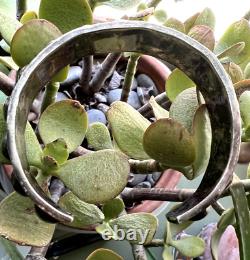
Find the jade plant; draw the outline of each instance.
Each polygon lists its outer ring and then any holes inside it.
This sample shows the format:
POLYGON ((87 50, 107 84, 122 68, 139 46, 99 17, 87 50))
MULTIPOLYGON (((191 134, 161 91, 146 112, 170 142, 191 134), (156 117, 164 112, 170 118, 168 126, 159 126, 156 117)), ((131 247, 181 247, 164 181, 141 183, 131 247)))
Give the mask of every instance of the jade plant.
MULTIPOLYGON (((56 101, 62 81, 68 77, 70 64, 57 73, 35 100, 31 109, 25 132, 26 154, 30 171, 46 194, 62 208, 71 213, 74 218, 73 222, 63 224, 76 229, 93 229, 101 235, 114 240, 118 239, 116 229, 122 230, 125 234, 124 238, 130 242, 136 259, 146 259, 144 247, 163 246, 163 259, 173 259, 172 248, 176 249, 183 255, 193 258, 202 255, 205 249, 205 242, 201 238, 194 236, 177 239, 176 235, 193 223, 195 219, 178 225, 166 221, 166 230, 164 239, 154 239, 158 224, 157 218, 152 213, 137 213, 127 214, 125 203, 146 200, 181 201, 191 195, 192 191, 177 190, 180 196, 173 198, 171 191, 155 188, 145 190, 126 187, 130 172, 137 174, 149 174, 156 171, 163 172, 167 169, 173 169, 182 173, 187 179, 192 180, 205 173, 210 157, 212 136, 210 119, 204 99, 193 81, 179 69, 174 68, 166 81, 166 92, 156 97, 152 96, 144 106, 137 110, 128 103, 140 53, 110 53, 94 71, 93 56, 83 57, 81 76, 77 83, 72 85, 67 100, 56 101), (104 86, 122 56, 128 58, 120 100, 112 103, 106 114, 108 125, 98 122, 89 124, 87 110, 96 95, 104 86), (171 103, 170 107, 166 107, 161 101, 168 99, 171 103), (145 111, 151 111, 148 117, 145 111)), ((122 9, 137 5, 137 14, 128 16, 124 15, 123 19, 134 20, 152 20, 186 34, 213 51, 228 73, 233 83, 239 100, 242 122, 242 142, 250 142, 250 118, 249 114, 250 100, 249 84, 250 70, 250 26, 248 21, 249 15, 232 24, 217 42, 214 36, 215 18, 213 13, 208 7, 183 22, 168 16, 166 11, 157 8, 159 1, 149 1, 145 3, 140 1, 90 0, 40 0, 37 10, 27 10, 27 1, 17 1, 17 6, 11 1, 0 0, 0 45, 5 54, 0 57, 0 86, 1 90, 0 123, 0 137, 1 141, 0 162, 4 164, 11 164, 6 147, 6 104, 2 104, 14 89, 16 81, 40 51, 63 34, 81 26, 92 24, 95 7, 103 4, 122 9)), ((15 191, 4 198, 0 204, 0 235, 19 244, 31 246, 30 256, 38 254, 37 248, 43 248, 43 256, 53 236, 56 224, 18 189, 18 185, 14 182, 15 191)), ((249 238, 247 230, 250 219, 248 207, 249 197, 247 193, 249 185, 247 180, 241 181, 234 175, 234 179, 223 195, 232 195, 234 208, 226 210, 216 201, 213 206, 221 217, 211 241, 212 258, 218 259, 218 243, 228 224, 236 227, 242 259, 249 259, 249 252, 246 244, 249 238)), ((118 254, 107 249, 97 249, 86 259, 123 259, 118 254)), ((12 244, 5 240, 6 248, 13 248, 12 244)), ((12 249, 17 260, 23 258, 12 249)))

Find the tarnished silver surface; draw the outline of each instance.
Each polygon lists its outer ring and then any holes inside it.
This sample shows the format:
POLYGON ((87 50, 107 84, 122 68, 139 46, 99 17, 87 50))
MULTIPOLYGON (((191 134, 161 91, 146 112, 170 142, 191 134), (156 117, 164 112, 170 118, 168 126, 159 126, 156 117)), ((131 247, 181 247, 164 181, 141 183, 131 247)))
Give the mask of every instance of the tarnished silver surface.
POLYGON ((58 38, 39 54, 25 69, 12 94, 9 105, 7 122, 8 126, 8 146, 12 163, 15 168, 19 181, 29 195, 39 207, 43 209, 60 221, 71 221, 72 217, 60 209, 44 194, 28 171, 27 159, 25 154, 24 131, 29 110, 33 100, 44 85, 49 82, 53 75, 65 66, 84 56, 114 52, 137 52, 147 54, 166 61, 176 66, 186 73, 198 86, 206 101, 212 123, 212 135, 213 133, 211 156, 209 164, 203 179, 196 192, 177 209, 169 213, 168 217, 171 221, 180 222, 187 220, 194 216, 215 201, 230 182, 238 157, 240 141, 240 117, 237 99, 230 80, 217 58, 206 48, 194 40, 183 34, 174 30, 145 22, 131 21, 119 21, 115 22, 87 26, 76 29, 58 38))

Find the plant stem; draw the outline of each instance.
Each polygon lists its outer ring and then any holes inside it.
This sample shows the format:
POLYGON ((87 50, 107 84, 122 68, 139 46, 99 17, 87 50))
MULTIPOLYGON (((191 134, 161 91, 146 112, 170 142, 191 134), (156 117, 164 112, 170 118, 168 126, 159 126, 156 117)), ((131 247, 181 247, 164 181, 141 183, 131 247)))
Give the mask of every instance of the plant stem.
POLYGON ((10 96, 13 89, 15 85, 15 81, 6 75, 2 72, 0 70, 0 90, 5 94, 8 96, 10 96))
POLYGON ((93 94, 97 92, 103 87, 105 80, 109 77, 110 73, 111 72, 112 72, 117 63, 121 57, 123 55, 120 53, 110 53, 101 64, 101 67, 96 73, 92 79, 90 83, 90 92, 93 94))
POLYGON ((148 8, 144 10, 138 12, 134 15, 129 15, 131 16, 126 15, 122 17, 122 19, 131 20, 139 20, 151 15, 154 13, 154 8, 152 7, 150 8, 148 8))
POLYGON ((17 9, 16 15, 16 17, 19 21, 27 9, 27 4, 26 0, 16 0, 16 11, 17 9))
POLYGON ((120 100, 127 103, 129 95, 134 78, 134 76, 136 72, 137 63, 140 56, 139 54, 133 53, 130 57, 128 61, 125 76, 124 83, 122 89, 121 97, 120 100))
POLYGON ((148 8, 152 7, 156 8, 157 6, 161 1, 162 0, 150 0, 150 2, 149 0, 147 4, 148 8))
POLYGON ((135 244, 131 244, 133 255, 135 260, 147 260, 147 258, 144 246, 142 245, 135 244))
MULTIPOLYGON (((155 101, 164 108, 168 110, 171 103, 168 99, 166 93, 164 92, 155 97, 155 101)), ((148 103, 142 106, 142 107, 138 109, 138 113, 139 112, 144 116, 148 118, 152 116, 153 116, 152 108, 150 104, 148 103)))
POLYGON ((31 248, 28 254, 25 259, 26 260, 46 260, 46 258, 44 257, 48 249, 49 245, 42 247, 31 247, 31 248))
POLYGON ((49 105, 54 103, 56 99, 56 97, 59 87, 59 83, 57 82, 51 82, 46 86, 44 96, 41 107, 41 115, 43 112, 49 105))
POLYGON ((154 239, 148 244, 144 246, 147 247, 163 247, 164 245, 164 240, 162 239, 154 239))
POLYGON ((145 174, 154 172, 158 171, 162 171, 165 170, 165 169, 161 167, 161 166, 158 161, 152 160, 143 160, 145 161, 134 160, 130 159, 129 161, 130 165, 130 170, 135 174, 145 174))
POLYGON ((225 210, 225 208, 217 201, 211 205, 215 211, 216 211, 218 215, 222 215, 225 210))
POLYGON ((93 63, 93 56, 87 56, 82 59, 83 64, 83 68, 81 76, 79 83, 80 87, 81 87, 82 93, 84 93, 88 94, 89 92, 89 83, 91 79, 93 63))

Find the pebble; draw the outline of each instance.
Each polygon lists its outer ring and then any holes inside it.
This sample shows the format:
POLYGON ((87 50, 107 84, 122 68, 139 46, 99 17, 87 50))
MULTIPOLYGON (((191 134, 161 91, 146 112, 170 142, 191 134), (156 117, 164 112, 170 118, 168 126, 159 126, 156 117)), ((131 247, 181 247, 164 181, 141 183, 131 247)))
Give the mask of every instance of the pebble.
POLYGON ((115 70, 110 81, 108 87, 109 90, 113 90, 119 88, 121 84, 121 81, 125 78, 116 71, 115 70))
POLYGON ((97 105, 97 109, 101 111, 105 114, 106 114, 109 109, 109 106, 105 104, 101 103, 97 105))
POLYGON ((108 123, 107 122, 105 114, 101 111, 97 109, 91 109, 87 111, 88 116, 88 120, 89 124, 96 122, 100 122, 104 124, 108 123))
POLYGON ((135 186, 138 188, 151 188, 152 186, 150 182, 146 181, 142 182, 135 186))
POLYGON ((146 180, 152 185, 150 186, 154 186, 155 184, 155 180, 153 179, 153 175, 151 174, 147 174, 146 180))
POLYGON ((130 173, 128 181, 128 185, 129 187, 133 187, 144 181, 146 179, 146 175, 144 174, 136 174, 130 173))
POLYGON ((137 82, 139 86, 147 88, 154 86, 155 86, 154 82, 153 81, 148 75, 144 74, 139 74, 137 77, 137 82))
POLYGON ((56 98, 56 102, 58 102, 64 100, 70 99, 70 97, 64 93, 62 92, 58 92, 56 98))
POLYGON ((69 70, 68 76, 67 76, 66 80, 60 83, 61 87, 65 87, 70 86, 75 83, 78 82, 81 76, 82 70, 82 68, 78 66, 71 66, 69 70))
MULTIPOLYGON (((129 104, 136 109, 140 108, 141 107, 141 103, 137 94, 135 91, 130 91, 129 97, 128 100, 128 104, 129 104)), ((108 95, 108 103, 111 104, 116 101, 120 100, 121 95, 122 91, 122 89, 114 89, 116 90, 111 90, 108 95)))
POLYGON ((107 103, 107 96, 101 93, 96 93, 94 94, 94 98, 95 98, 97 102, 102 103, 107 103))
POLYGON ((160 172, 155 172, 152 174, 152 178, 153 178, 155 182, 157 182, 161 176, 162 173, 160 172))

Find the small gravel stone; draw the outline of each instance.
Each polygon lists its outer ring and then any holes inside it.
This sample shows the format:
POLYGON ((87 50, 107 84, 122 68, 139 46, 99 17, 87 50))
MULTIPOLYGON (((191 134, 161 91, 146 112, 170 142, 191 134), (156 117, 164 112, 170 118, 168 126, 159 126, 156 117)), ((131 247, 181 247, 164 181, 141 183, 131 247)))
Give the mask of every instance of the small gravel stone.
POLYGON ((144 104, 148 103, 149 100, 151 96, 156 96, 158 94, 158 90, 153 88, 155 87, 153 86, 152 86, 148 88, 144 87, 137 87, 137 93, 140 100, 142 104, 144 104))
MULTIPOLYGON (((136 109, 140 108, 141 107, 141 103, 136 92, 132 91, 131 90, 129 96, 128 100, 128 104, 129 104, 136 109)), ((108 103, 111 104, 116 101, 120 100, 122 91, 122 89, 114 89, 116 90, 111 90, 108 95, 108 103)))
POLYGON ((56 98, 56 102, 69 99, 69 95, 68 97, 65 93, 61 92, 58 92, 56 98))
POLYGON ((91 109, 87 111, 88 116, 88 120, 89 124, 96 122, 100 122, 104 124, 108 123, 107 122, 105 114, 101 111, 96 109, 91 109))
POLYGON ((147 174, 147 178, 146 179, 151 185, 152 186, 156 185, 155 184, 155 182, 153 178, 152 174, 147 174))
POLYGON ((155 85, 153 81, 150 77, 145 74, 140 74, 137 76, 137 80, 138 86, 142 87, 149 88, 153 86, 155 86, 155 85))
POLYGON ((82 71, 82 68, 78 66, 71 66, 69 70, 69 72, 66 80, 60 83, 61 86, 64 87, 70 86, 75 83, 79 81, 82 71))
POLYGON ((146 175, 144 174, 136 174, 130 173, 128 181, 128 185, 129 187, 133 187, 144 181, 146 179, 146 175))
POLYGON ((109 106, 105 104, 101 103, 97 105, 97 109, 101 111, 105 114, 106 114, 109 108, 109 106))
POLYGON ((97 102, 102 103, 107 103, 107 99, 106 95, 105 95, 101 93, 96 93, 94 94, 94 98, 95 98, 97 102))
POLYGON ((160 172, 155 172, 152 174, 152 178, 153 178, 155 182, 157 182, 161 176, 162 173, 160 172))
POLYGON ((119 88, 121 84, 122 79, 124 79, 124 77, 120 75, 117 71, 114 71, 114 72, 110 81, 108 87, 109 90, 113 90, 119 88))
POLYGON ((150 182, 146 181, 142 182, 135 186, 138 188, 151 188, 152 187, 150 182))

